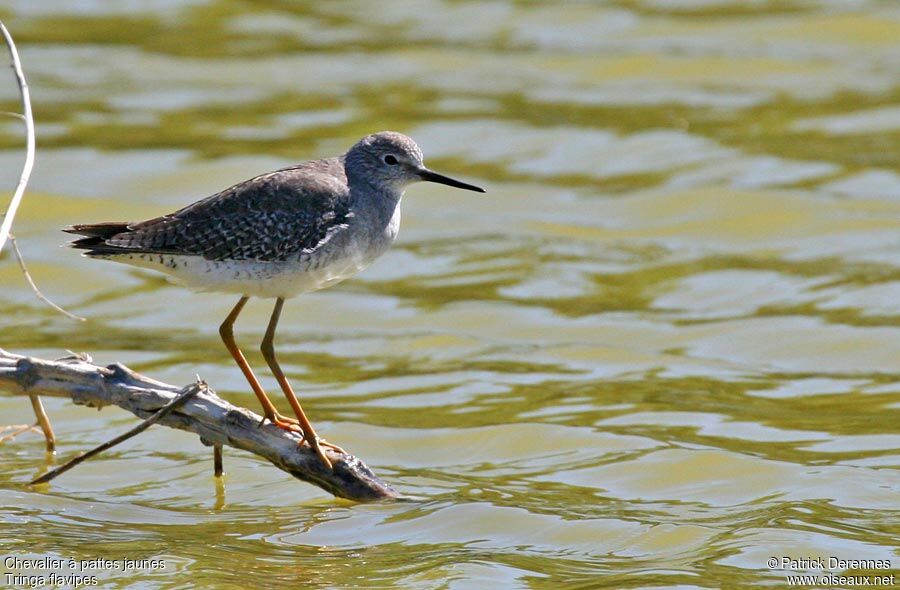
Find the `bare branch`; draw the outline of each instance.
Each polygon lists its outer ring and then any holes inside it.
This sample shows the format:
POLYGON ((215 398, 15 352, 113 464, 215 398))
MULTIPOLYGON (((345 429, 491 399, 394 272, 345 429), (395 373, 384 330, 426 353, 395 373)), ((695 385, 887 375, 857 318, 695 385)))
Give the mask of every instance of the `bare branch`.
POLYGON ((214 448, 214 476, 218 478, 224 474, 223 461, 223 449, 221 444, 215 444, 213 448, 214 448))
POLYGON ((73 314, 64 309, 53 302, 40 291, 33 280, 28 270, 16 240, 14 236, 10 233, 9 240, 13 249, 19 265, 27 282, 35 295, 41 300, 60 313, 76 321, 86 321, 86 318, 73 314))
POLYGON ((20 203, 22 199, 33 167, 35 154, 35 133, 29 92, 14 41, 4 24, 0 21, 0 30, 8 47, 12 61, 12 65, 19 86, 26 130, 26 157, 17 187, 0 226, 0 253, 10 233, 13 221, 20 203))
POLYGON ((35 432, 39 432, 40 428, 37 424, 31 425, 20 425, 7 425, 0 428, 0 433, 9 431, 9 434, 6 434, 0 437, 0 444, 2 444, 12 440, 21 434, 32 431, 35 432))
MULTIPOLYGON (((315 485, 337 496, 359 501, 398 500, 403 498, 398 492, 382 481, 359 459, 350 455, 341 455, 328 448, 324 449, 334 467, 330 471, 307 445, 300 445, 300 437, 268 423, 261 426, 262 417, 246 409, 234 406, 209 390, 200 392, 158 422, 163 425, 196 433, 206 445, 226 445, 257 454, 297 478, 315 485)), ((160 382, 139 374, 120 364, 101 367, 78 357, 51 361, 11 354, 0 349, 0 388, 21 395, 42 395, 71 398, 75 404, 97 407, 116 405, 142 418, 151 416, 179 395, 181 388, 160 382)))
POLYGON ((199 381, 181 390, 179 394, 155 413, 134 428, 103 443, 94 448, 79 455, 30 482, 33 485, 46 483, 88 459, 139 434, 164 417, 188 399, 203 389, 208 390, 208 385, 204 382, 199 381))
POLYGON ((48 453, 55 453, 55 447, 56 439, 49 418, 46 413, 41 400, 37 394, 31 394, 30 398, 37 421, 36 426, 40 428, 45 438, 46 449, 48 453))

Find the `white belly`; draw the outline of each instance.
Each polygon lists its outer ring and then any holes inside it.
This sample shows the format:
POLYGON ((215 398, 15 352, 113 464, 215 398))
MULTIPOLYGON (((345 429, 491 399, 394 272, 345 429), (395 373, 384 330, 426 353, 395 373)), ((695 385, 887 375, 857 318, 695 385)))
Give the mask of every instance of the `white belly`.
POLYGON ((210 261, 197 256, 146 254, 111 255, 109 259, 140 267, 156 270, 166 274, 175 282, 193 290, 223 292, 265 298, 291 298, 300 294, 325 288, 351 277, 367 266, 372 261, 360 256, 345 257, 316 268, 310 261, 287 262, 283 261, 210 261))
POLYGON ((222 261, 207 260, 200 256, 164 254, 114 254, 100 257, 165 273, 175 282, 195 290, 222 292, 265 298, 288 298, 331 286, 356 274, 368 266, 388 248, 399 232, 400 218, 399 199, 390 217, 385 225, 351 226, 333 236, 313 252, 301 255, 299 260, 283 261, 228 260, 222 261))

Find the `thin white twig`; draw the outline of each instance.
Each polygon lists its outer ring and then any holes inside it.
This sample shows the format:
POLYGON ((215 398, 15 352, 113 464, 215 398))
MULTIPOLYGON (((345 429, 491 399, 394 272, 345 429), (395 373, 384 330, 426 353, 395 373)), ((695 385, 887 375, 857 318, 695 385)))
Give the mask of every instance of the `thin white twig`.
POLYGON ((0 253, 7 240, 11 243, 19 265, 27 282, 36 296, 57 311, 74 320, 85 322, 85 318, 73 314, 65 310, 51 301, 38 289, 29 272, 11 230, 15 215, 22 199, 33 168, 35 153, 35 133, 29 91, 13 39, 4 24, 0 21, 0 28, 10 53, 12 64, 20 90, 23 114, 4 112, 0 114, 17 117, 24 121, 26 130, 26 157, 18 185, 0 226, 0 253))
POLYGON ((40 427, 36 424, 32 425, 11 425, 0 427, 0 432, 12 431, 10 433, 0 437, 0 444, 3 444, 12 440, 19 436, 19 435, 29 431, 40 432, 40 427))
POLYGON ((31 276, 24 261, 24 259, 19 249, 14 235, 10 234, 9 240, 20 267, 24 275, 26 280, 33 292, 38 298, 57 311, 70 318, 77 321, 86 321, 86 318, 74 314, 69 312, 53 302, 42 293, 36 285, 31 276))
POLYGON ((35 133, 29 91, 13 39, 4 24, 0 21, 0 30, 8 47, 17 81, 19 86, 26 130, 26 156, 19 182, 5 214, 0 229, 0 253, 10 233, 14 218, 25 191, 34 164, 35 146, 35 133))

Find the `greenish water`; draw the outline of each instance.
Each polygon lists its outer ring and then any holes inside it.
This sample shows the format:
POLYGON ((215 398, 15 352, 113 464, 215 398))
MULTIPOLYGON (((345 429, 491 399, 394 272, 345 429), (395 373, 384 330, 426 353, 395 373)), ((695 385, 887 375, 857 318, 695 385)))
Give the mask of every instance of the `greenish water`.
MULTIPOLYGON (((49 460, 33 433, 0 446, 0 553, 4 558, 162 559, 166 569, 103 567, 90 571, 107 588, 721 588, 786 585, 791 569, 766 565, 770 557, 889 560, 891 570, 829 568, 823 573, 900 576, 900 372, 900 8, 895 2, 658 0, 581 3, 489 2, 91 2, 6 0, 0 16, 18 40, 38 120, 38 163, 15 229, 35 279, 51 298, 90 320, 75 325, 34 300, 8 254, 0 262, 0 348, 52 358, 76 349, 180 385, 200 374, 231 402, 259 408, 218 338, 217 327, 234 302, 229 296, 191 294, 150 273, 86 259, 60 247, 66 223, 155 217, 260 172, 296 161, 340 153, 365 133, 392 128, 415 137, 433 168, 489 188, 485 196, 416 184, 406 195, 401 237, 392 251, 353 281, 288 302, 280 331, 281 358, 321 434, 365 459, 384 479, 422 502, 360 506, 337 500, 246 454, 226 450, 224 483, 212 478, 210 452, 192 435, 157 427, 36 491, 24 484, 47 467, 135 425, 134 417, 112 407, 98 413, 54 398, 45 401, 61 442, 58 456, 49 460)), ((12 189, 22 162, 21 135, 10 120, 0 130, 0 182, 12 189)), ((270 303, 256 301, 240 319, 237 335, 256 366, 270 303)), ((24 399, 2 396, 0 423, 31 421, 24 399)), ((0 110, 18 110, 16 88, 9 75, 0 86, 0 110)))

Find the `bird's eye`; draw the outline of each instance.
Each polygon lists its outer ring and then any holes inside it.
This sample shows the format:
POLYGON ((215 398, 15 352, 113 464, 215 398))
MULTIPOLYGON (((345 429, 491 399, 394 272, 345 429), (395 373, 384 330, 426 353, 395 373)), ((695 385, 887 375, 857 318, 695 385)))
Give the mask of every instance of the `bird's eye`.
POLYGON ((396 165, 398 162, 397 158, 393 155, 388 154, 383 157, 383 160, 386 164, 391 165, 396 165))

